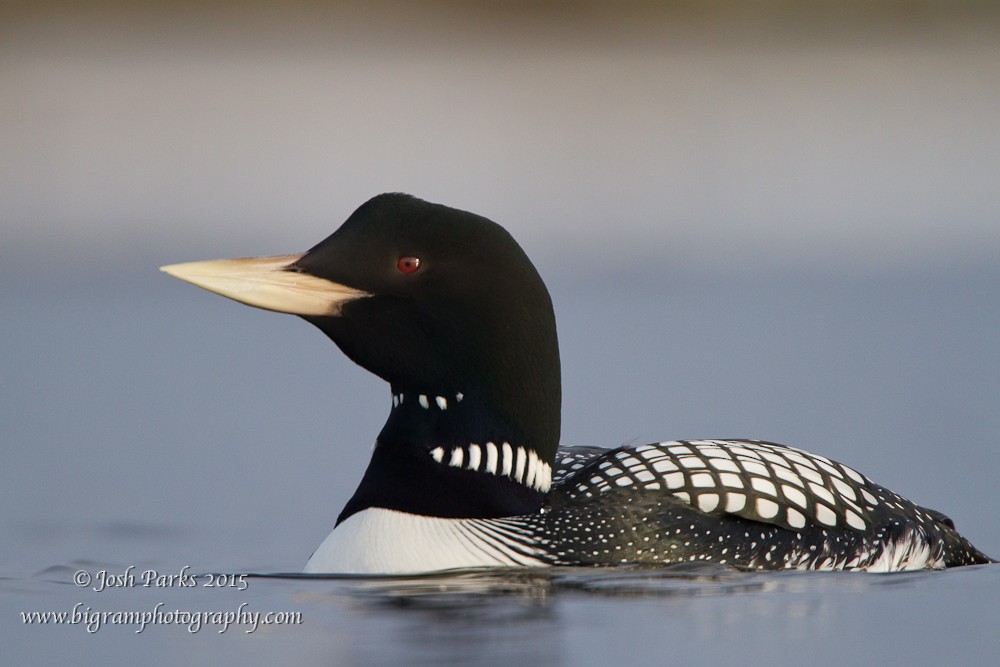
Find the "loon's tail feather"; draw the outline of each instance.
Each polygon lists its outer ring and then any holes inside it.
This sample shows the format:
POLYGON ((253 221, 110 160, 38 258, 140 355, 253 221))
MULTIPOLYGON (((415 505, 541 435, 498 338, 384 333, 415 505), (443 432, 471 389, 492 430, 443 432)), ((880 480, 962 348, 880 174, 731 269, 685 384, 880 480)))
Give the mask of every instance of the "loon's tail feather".
POLYGON ((988 556, 975 547, 972 543, 957 532, 954 522, 950 517, 938 511, 921 506, 921 509, 938 522, 945 548, 944 555, 946 567, 994 563, 1000 562, 988 556))
POLYGON ((943 534, 945 545, 945 567, 995 563, 1000 562, 983 553, 953 529, 945 528, 943 534))

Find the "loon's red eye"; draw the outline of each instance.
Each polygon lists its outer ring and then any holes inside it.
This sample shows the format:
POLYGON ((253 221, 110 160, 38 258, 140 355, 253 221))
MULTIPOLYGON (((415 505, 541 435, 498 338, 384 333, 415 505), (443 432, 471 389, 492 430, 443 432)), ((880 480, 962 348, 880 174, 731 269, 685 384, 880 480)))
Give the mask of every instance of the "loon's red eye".
POLYGON ((401 273, 410 274, 414 273, 420 268, 421 264, 420 258, 412 256, 405 256, 398 259, 396 267, 401 273))

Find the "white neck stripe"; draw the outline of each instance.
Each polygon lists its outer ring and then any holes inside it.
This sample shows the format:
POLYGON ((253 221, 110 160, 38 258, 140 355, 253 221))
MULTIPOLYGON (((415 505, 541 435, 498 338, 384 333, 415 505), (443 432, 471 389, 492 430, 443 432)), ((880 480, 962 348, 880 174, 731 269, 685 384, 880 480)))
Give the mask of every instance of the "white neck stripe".
MULTIPOLYGON (((491 441, 484 444, 472 443, 468 445, 446 448, 440 445, 429 450, 430 456, 439 464, 506 477, 535 490, 546 493, 550 490, 552 483, 552 470, 550 465, 542 460, 535 451, 521 446, 515 448, 508 441, 497 444, 491 441)), ((449 408, 451 395, 416 394, 416 403, 424 410, 446 412, 449 408)), ((405 393, 392 393, 392 404, 395 409, 404 403, 405 393)), ((457 392, 453 395, 455 404, 462 402, 465 397, 464 392, 457 392)))
POLYGON ((545 493, 551 488, 552 478, 551 466, 540 459, 536 452, 519 446, 515 449, 506 441, 498 448, 494 442, 488 442, 483 446, 472 442, 467 446, 456 446, 447 450, 439 446, 429 450, 429 455, 439 464, 507 477, 532 489, 545 493), (483 449, 486 453, 484 462, 483 449))
MULTIPOLYGON (((430 410, 432 406, 442 411, 446 411, 449 406, 449 397, 441 395, 417 394, 417 402, 419 406, 426 410, 430 410)), ((393 408, 403 405, 405 394, 401 393, 392 393, 392 402, 393 408)), ((462 392, 458 392, 453 396, 456 403, 461 402, 465 396, 462 392)))

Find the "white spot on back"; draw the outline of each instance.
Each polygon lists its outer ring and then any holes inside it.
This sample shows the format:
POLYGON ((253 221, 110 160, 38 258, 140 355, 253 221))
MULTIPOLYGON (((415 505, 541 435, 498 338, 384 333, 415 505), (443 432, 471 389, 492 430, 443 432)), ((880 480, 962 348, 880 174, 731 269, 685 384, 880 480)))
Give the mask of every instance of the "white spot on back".
POLYGON ((746 496, 740 493, 727 493, 725 509, 726 512, 734 513, 743 510, 746 504, 746 496))
POLYGON ((836 504, 834 496, 824 487, 815 483, 810 483, 809 487, 815 495, 821 498, 831 504, 836 504))
POLYGON ((758 491, 773 496, 777 496, 777 491, 775 485, 769 480, 757 477, 753 477, 750 481, 753 488, 758 491))
POLYGON ((735 462, 730 459, 714 459, 709 459, 709 464, 716 469, 721 471, 725 471, 733 473, 737 473, 741 472, 740 468, 735 462))
POLYGON ((429 404, 427 396, 421 393, 418 397, 418 401, 421 406, 425 409, 429 409, 429 404))
POLYGON ((443 459, 444 452, 442 447, 440 446, 433 449, 430 453, 432 457, 436 462, 441 463, 443 459))
POLYGON ((838 480, 843 478, 841 472, 827 462, 819 461, 818 463, 819 467, 827 472, 833 478, 838 480))
POLYGON ((757 514, 763 518, 768 519, 775 517, 777 515, 779 508, 778 504, 768 499, 762 498, 757 498, 755 504, 757 514))
POLYGON ((844 465, 840 464, 840 468, 851 478, 855 481, 860 484, 865 484, 866 482, 865 478, 861 474, 849 467, 844 465))
POLYGON ((664 476, 663 479, 669 489, 676 489, 684 487, 684 477, 683 473, 677 472, 675 473, 670 473, 664 476))
POLYGON ((851 487, 839 478, 831 478, 834 487, 839 493, 852 501, 856 501, 857 497, 852 487, 851 487))
POLYGON ((693 487, 707 488, 715 486, 715 482, 710 473, 696 473, 691 476, 691 483, 693 487))
POLYGON ((805 494, 798 490, 787 485, 782 485, 782 492, 787 499, 805 510, 807 507, 807 500, 805 494))
POLYGON ((452 450, 451 457, 449 465, 453 467, 462 467, 464 455, 464 451, 462 447, 457 447, 452 450))
POLYGON ((785 451, 785 455, 788 459, 811 469, 815 469, 816 467, 815 463, 802 453, 795 451, 789 450, 785 451))
POLYGON ((731 456, 727 451, 716 446, 710 446, 700 450, 700 452, 705 458, 715 459, 732 460, 731 456))
POLYGON ((679 469, 672 461, 665 459, 655 461, 651 464, 652 468, 658 473, 662 473, 679 470, 679 469))
POLYGON ((744 488, 743 479, 738 475, 726 472, 727 473, 720 473, 719 476, 720 482, 725 486, 732 488, 744 488))
POLYGON ((805 483, 794 471, 777 465, 774 469, 775 476, 783 480, 796 485, 800 487, 804 487, 805 483))
POLYGON ((829 508, 822 504, 817 503, 816 508, 816 518, 821 523, 828 526, 836 526, 836 514, 829 508))
POLYGON ((848 525, 859 530, 867 530, 867 523, 857 514, 851 510, 845 510, 845 518, 848 525))
POLYGON ((797 510, 789 507, 786 511, 787 519, 789 525, 794 528, 803 528, 806 524, 805 516, 797 510))
POLYGON ((767 451, 760 451, 759 453, 762 458, 775 465, 788 468, 791 464, 786 459, 775 453, 767 451))
POLYGON ((713 511, 718 507, 720 499, 718 494, 710 493, 700 494, 698 498, 698 508, 702 511, 707 513, 713 511))
POLYGON ((801 476, 807 480, 821 484, 823 483, 823 478, 814 470, 801 464, 797 463, 795 465, 796 470, 801 474, 801 476))
POLYGON ((447 410, 447 401, 445 397, 440 396, 435 397, 435 401, 440 410, 447 410))
POLYGON ((744 447, 735 446, 728 449, 734 454, 745 456, 749 458, 759 460, 760 456, 755 452, 751 450, 744 447))

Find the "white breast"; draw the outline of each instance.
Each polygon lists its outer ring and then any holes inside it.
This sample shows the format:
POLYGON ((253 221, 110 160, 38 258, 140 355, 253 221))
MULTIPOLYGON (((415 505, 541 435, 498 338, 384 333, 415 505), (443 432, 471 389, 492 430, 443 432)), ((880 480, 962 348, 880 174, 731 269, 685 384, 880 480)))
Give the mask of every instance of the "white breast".
POLYGON ((530 546, 530 537, 522 533, 509 519, 448 519, 421 516, 380 508, 369 508, 353 515, 336 527, 311 556, 304 569, 305 573, 368 574, 411 574, 459 568, 545 566, 538 549, 530 546))

